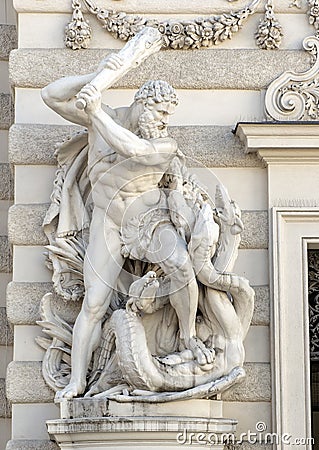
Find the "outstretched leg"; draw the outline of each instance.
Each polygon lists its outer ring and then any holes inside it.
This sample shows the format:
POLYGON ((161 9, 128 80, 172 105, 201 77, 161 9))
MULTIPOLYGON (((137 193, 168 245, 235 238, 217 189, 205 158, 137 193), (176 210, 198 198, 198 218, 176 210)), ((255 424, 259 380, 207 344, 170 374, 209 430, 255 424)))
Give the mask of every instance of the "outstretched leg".
POLYGON ((102 209, 95 208, 93 215, 90 231, 90 242, 87 249, 84 265, 84 273, 85 295, 80 313, 75 323, 73 331, 72 352, 72 362, 70 383, 61 391, 57 392, 56 396, 56 400, 64 398, 71 398, 83 393, 86 386, 86 376, 89 363, 91 359, 92 353, 99 343, 101 332, 101 322, 107 310, 110 303, 112 293, 116 286, 116 282, 124 261, 120 253, 121 246, 119 232, 116 226, 109 219, 105 218, 105 213, 102 209))

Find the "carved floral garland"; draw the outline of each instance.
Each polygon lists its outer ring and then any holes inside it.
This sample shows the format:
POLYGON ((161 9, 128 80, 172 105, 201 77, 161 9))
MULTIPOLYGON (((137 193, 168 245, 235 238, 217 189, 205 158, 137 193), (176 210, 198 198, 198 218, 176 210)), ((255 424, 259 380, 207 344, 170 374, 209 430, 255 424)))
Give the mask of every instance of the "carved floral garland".
MULTIPOLYGON (((247 6, 239 11, 203 18, 198 18, 190 20, 173 20, 159 21, 155 19, 150 19, 140 16, 127 14, 124 12, 118 12, 100 8, 95 5, 91 0, 82 0, 91 14, 95 15, 100 22, 102 22, 102 26, 116 38, 126 41, 139 32, 143 27, 149 26, 157 28, 163 35, 164 47, 175 49, 193 49, 203 47, 211 47, 224 41, 232 38, 233 34, 239 31, 242 27, 245 20, 255 12, 261 0, 254 0, 247 6)), ((66 46, 73 49, 87 48, 91 35, 91 30, 81 11, 81 5, 80 1, 72 1, 73 14, 72 21, 66 28, 66 46)))
POLYGON ((87 48, 91 39, 92 30, 89 25, 88 21, 85 20, 81 11, 81 5, 80 1, 72 0, 72 7, 73 11, 72 18, 71 22, 66 26, 65 31, 65 46, 74 50, 83 48, 87 48))
POLYGON ((283 34, 282 27, 279 22, 276 18, 274 14, 274 7, 273 0, 267 0, 265 8, 265 17, 261 20, 255 35, 256 41, 259 48, 267 50, 271 50, 279 48, 283 34))
POLYGON ((307 13, 309 17, 308 18, 310 24, 313 25, 316 31, 316 35, 318 36, 319 30, 319 0, 308 0, 309 8, 308 12, 307 13))

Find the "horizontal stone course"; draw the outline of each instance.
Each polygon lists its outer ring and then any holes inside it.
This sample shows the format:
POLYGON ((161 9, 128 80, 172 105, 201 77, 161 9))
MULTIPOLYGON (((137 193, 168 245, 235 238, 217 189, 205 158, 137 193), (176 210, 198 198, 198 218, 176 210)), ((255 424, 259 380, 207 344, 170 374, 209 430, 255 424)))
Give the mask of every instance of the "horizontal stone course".
MULTIPOLYGON (((7 371, 7 396, 12 403, 48 403, 53 401, 54 393, 46 384, 42 376, 41 362, 14 361, 9 364, 7 371)), ((241 401, 246 402, 270 401, 270 368, 269 364, 251 363, 244 366, 247 375, 242 384, 235 387, 233 391, 223 394, 223 398, 228 401, 241 401)))
POLYGON ((14 117, 13 108, 13 104, 12 99, 10 94, 2 93, 0 93, 0 130, 5 130, 9 129, 9 128, 13 122, 13 115, 14 117))
MULTIPOLYGON (((163 0, 160 2, 157 0, 135 0, 125 3, 125 7, 120 4, 114 4, 114 1, 110 0, 98 1, 93 2, 99 6, 103 5, 103 8, 131 13, 161 13, 168 14, 179 13, 186 14, 184 13, 199 14, 207 14, 211 15, 217 13, 233 11, 242 8, 242 3, 238 6, 231 3, 226 3, 222 0, 207 0, 204 2, 199 2, 196 0, 179 0, 177 3, 170 0, 163 0)), ((50 0, 15 0, 15 9, 21 13, 30 13, 34 12, 43 13, 53 12, 57 13, 70 13, 70 5, 68 0, 56 0, 53 2, 50 0)), ((300 9, 292 8, 283 0, 276 1, 276 12, 297 13, 302 14, 306 12, 306 5, 303 3, 300 4, 300 9)), ((261 3, 256 11, 264 12, 264 7, 261 3)), ((244 4, 250 4, 248 0, 244 4)))
POLYGON ((45 440, 11 440, 7 443, 6 450, 59 450, 59 446, 55 443, 51 441, 45 440))
POLYGON ((0 272, 9 273, 12 271, 12 249, 7 236, 0 236, 0 272))
POLYGON ((6 387, 6 393, 9 400, 13 403, 49 403, 53 401, 54 393, 46 384, 42 375, 42 366, 41 362, 13 361, 9 363, 7 370, 6 387))
POLYGON ((6 163, 0 163, 0 200, 12 200, 14 195, 14 184, 12 168, 10 164, 6 163))
MULTIPOLYGON (((274 446, 270 443, 260 443, 262 442, 253 443, 245 441, 238 443, 231 443, 225 446, 225 450, 272 450, 274 446)), ((253 434, 254 430, 252 430, 253 434)))
MULTIPOLYGON (((7 311, 8 319, 12 324, 19 325, 33 325, 40 319, 39 308, 42 297, 48 292, 52 292, 53 288, 52 283, 10 282, 7 288, 7 311)), ((256 294, 254 314, 252 321, 252 325, 269 325, 269 311, 270 305, 269 294, 269 288, 266 286, 255 286, 254 289, 256 294)), ((55 312, 68 322, 74 322, 80 308, 80 304, 76 302, 66 302, 55 296, 53 298, 53 308, 55 312)))
POLYGON ((13 49, 17 47, 17 41, 18 39, 16 27, 15 25, 0 24, 0 60, 8 60, 9 58, 9 54, 13 49))
POLYGON ((255 296, 255 300, 254 311, 252 321, 252 325, 269 325, 270 321, 270 292, 268 286, 254 286, 255 296))
MULTIPOLYGON (((51 441, 39 440, 10 440, 7 444, 6 450, 58 450, 59 446, 55 443, 51 441)), ((271 450, 272 448, 271 444, 256 443, 256 444, 249 443, 244 441, 244 442, 236 444, 237 443, 225 445, 225 450, 271 450)))
POLYGON ((243 366, 246 372, 246 376, 242 382, 222 395, 222 399, 226 401, 248 401, 252 402, 267 401, 271 401, 271 389, 270 368, 270 364, 264 363, 248 363, 243 366))
POLYGON ((47 204, 34 204, 28 205, 16 204, 9 209, 8 224, 8 236, 11 243, 15 245, 48 245, 48 240, 42 229, 42 224, 49 205, 47 204))
MULTIPOLYGON (((27 205, 18 204, 11 207, 9 211, 9 217, 8 221, 9 229, 9 239, 12 244, 17 245, 47 245, 48 241, 42 229, 42 223, 48 207, 48 204, 33 204, 27 205)), ((267 211, 245 211, 241 214, 245 229, 242 234, 241 248, 250 249, 259 249, 268 247, 268 216, 267 211)))
POLYGON ((10 418, 12 413, 11 410, 11 404, 8 400, 6 396, 5 381, 5 379, 0 379, 0 418, 10 418))
POLYGON ((7 317, 6 308, 4 307, 0 307, 0 345, 6 346, 8 345, 12 345, 13 343, 13 328, 11 324, 9 324, 7 317))
MULTIPOLYGON (((41 320, 40 313, 40 301, 45 294, 53 291, 53 287, 52 283, 12 282, 8 284, 7 291, 7 310, 8 320, 15 325, 34 325, 37 320, 41 320)), ((66 302, 62 299, 54 295, 53 297, 52 304, 53 309, 60 317, 69 322, 74 322, 77 315, 80 309, 80 304, 77 302, 66 302)))
POLYGON ((35 125, 14 124, 10 129, 9 134, 9 159, 12 164, 45 165, 54 165, 57 163, 54 154, 58 143, 63 141, 81 128, 77 126, 35 125))
MULTIPOLYGON (((185 154, 187 165, 194 167, 263 167, 262 163, 255 154, 244 154, 244 148, 238 138, 232 132, 231 127, 223 126, 182 126, 178 127, 169 127, 169 134, 178 142, 180 150, 185 154)), ((66 139, 73 133, 82 128, 75 126, 16 124, 11 127, 9 137, 9 159, 12 164, 56 165, 56 159, 54 155, 57 143, 61 142, 66 139)))
POLYGON ((244 229, 241 235, 241 239, 240 248, 251 249, 268 249, 268 211, 242 211, 242 221, 244 225, 244 229))
MULTIPOLYGON (((214 49, 214 51, 208 50, 178 51, 166 50, 152 56, 139 67, 131 71, 113 86, 119 88, 138 88, 144 82, 150 79, 164 79, 178 89, 244 89, 257 90, 264 89, 285 70, 300 72, 307 70, 310 65, 310 58, 306 52, 297 50, 278 50, 274 52, 266 52, 262 50, 236 49, 214 49)), ((17 87, 32 88, 41 88, 52 81, 64 76, 87 73, 96 69, 98 62, 112 50, 102 49, 92 49, 81 52, 81 59, 78 53, 65 49, 19 49, 12 52, 10 58, 10 78, 13 85, 17 87)))

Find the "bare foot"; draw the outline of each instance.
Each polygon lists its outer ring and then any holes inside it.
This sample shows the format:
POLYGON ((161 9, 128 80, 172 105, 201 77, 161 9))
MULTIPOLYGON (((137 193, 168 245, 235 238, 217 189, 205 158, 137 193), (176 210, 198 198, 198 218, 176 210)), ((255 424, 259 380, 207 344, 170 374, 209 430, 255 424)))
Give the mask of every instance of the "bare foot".
POLYGON ((208 349, 201 340, 196 337, 192 337, 189 341, 187 346, 193 353, 195 358, 199 364, 200 365, 212 364, 214 362, 215 358, 215 351, 212 349, 208 349))
POLYGON ((83 393, 85 388, 85 385, 83 386, 79 383, 72 381, 65 388, 60 391, 57 392, 55 396, 55 402, 60 402, 64 399, 70 399, 75 397, 83 393))

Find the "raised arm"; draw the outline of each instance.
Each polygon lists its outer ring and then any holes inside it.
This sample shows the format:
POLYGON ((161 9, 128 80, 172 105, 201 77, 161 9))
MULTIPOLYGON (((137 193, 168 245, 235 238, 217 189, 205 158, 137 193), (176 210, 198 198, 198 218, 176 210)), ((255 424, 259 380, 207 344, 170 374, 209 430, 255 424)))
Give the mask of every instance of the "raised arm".
MULTIPOLYGON (((79 110, 75 105, 79 91, 87 84, 91 82, 103 68, 107 67, 116 71, 124 62, 115 54, 111 54, 100 63, 96 72, 90 73, 85 75, 65 77, 51 83, 41 90, 42 100, 52 109, 64 118, 74 123, 85 126, 89 126, 89 119, 87 114, 83 110, 79 110)), ((117 115, 111 108, 106 107, 108 112, 112 117, 117 115)))
POLYGON ((42 100, 52 109, 62 117, 70 121, 87 127, 89 123, 87 114, 76 108, 75 103, 76 99, 76 95, 81 89, 85 85, 94 79, 95 74, 86 74, 88 75, 66 77, 53 82, 41 90, 42 100))

